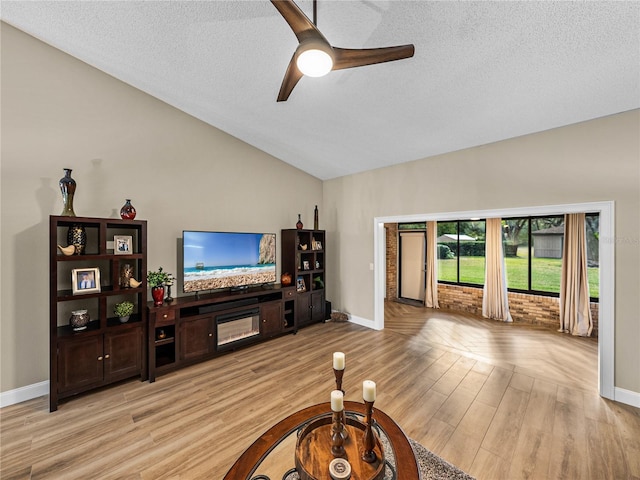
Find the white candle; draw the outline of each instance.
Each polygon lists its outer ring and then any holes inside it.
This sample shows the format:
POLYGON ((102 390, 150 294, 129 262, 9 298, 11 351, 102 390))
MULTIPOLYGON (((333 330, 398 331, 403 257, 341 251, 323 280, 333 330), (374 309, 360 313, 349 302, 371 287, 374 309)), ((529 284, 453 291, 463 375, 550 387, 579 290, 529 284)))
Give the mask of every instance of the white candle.
POLYGON ((366 379, 363 383, 363 399, 368 402, 375 402, 376 396, 376 386, 375 382, 366 379))
POLYGON ((331 407, 332 411, 337 412, 338 412, 342 411, 344 407, 343 400, 343 393, 339 390, 333 390, 331 393, 331 407))
POLYGON ((345 368, 345 354, 342 352, 334 352, 333 355, 333 368, 336 370, 344 370, 345 368))

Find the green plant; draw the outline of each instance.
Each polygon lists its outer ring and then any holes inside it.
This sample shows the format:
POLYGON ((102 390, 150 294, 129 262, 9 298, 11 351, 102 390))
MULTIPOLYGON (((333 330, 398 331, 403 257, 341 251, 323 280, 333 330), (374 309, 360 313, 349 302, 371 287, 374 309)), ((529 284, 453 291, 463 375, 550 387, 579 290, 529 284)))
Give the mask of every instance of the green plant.
POLYGON ((134 309, 134 304, 129 301, 123 301, 115 304, 114 309, 114 314, 118 317, 124 317, 128 316, 132 314, 134 309))
POLYGON ((168 285, 172 285, 174 280, 173 274, 163 271, 163 267, 159 267, 158 271, 149 271, 147 277, 147 282, 150 287, 156 287, 168 285))
POLYGON ((437 244, 438 259, 451 259, 455 257, 452 251, 451 250, 447 245, 443 244, 437 244))

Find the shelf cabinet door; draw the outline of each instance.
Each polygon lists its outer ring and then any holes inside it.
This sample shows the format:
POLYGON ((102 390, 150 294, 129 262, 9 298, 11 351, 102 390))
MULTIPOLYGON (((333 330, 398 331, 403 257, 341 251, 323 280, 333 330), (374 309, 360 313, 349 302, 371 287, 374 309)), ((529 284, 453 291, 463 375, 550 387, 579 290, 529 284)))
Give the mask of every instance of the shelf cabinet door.
POLYGON ((296 303, 297 318, 299 326, 303 326, 307 324, 323 321, 324 319, 324 291, 318 291, 316 292, 307 292, 298 295, 296 303))
POLYGON ((215 351, 215 343, 214 320, 213 316, 198 317, 193 319, 183 319, 180 323, 180 330, 179 334, 180 344, 180 360, 187 360, 198 359, 214 351, 215 351))
POLYGON ((108 382, 126 378, 140 374, 142 367, 142 332, 140 328, 134 328, 114 333, 106 333, 104 340, 104 366, 105 380, 108 382))
POLYGON ((310 316, 311 314, 310 322, 319 322, 323 321, 325 317, 324 312, 325 301, 324 298, 324 291, 318 291, 310 294, 310 301, 311 309, 310 316))
POLYGON ((102 335, 88 335, 82 338, 72 338, 58 342, 58 353, 57 357, 58 371, 58 391, 63 392, 79 391, 102 383, 104 359, 103 352, 103 340, 102 335))
POLYGON ((282 302, 275 302, 262 305, 260 314, 261 318, 261 335, 266 336, 274 335, 282 332, 284 320, 283 317, 282 302))

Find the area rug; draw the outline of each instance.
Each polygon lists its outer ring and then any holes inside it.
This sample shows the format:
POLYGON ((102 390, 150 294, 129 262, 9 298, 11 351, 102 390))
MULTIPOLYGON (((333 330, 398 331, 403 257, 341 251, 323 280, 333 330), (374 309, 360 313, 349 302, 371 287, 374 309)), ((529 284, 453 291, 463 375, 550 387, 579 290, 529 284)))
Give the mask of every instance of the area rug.
POLYGON ((464 472, 433 453, 425 447, 411 439, 409 440, 418 461, 422 480, 445 480, 449 479, 460 480, 474 480, 474 478, 464 472))
MULTIPOLYGON (((474 478, 438 456, 414 440, 408 439, 411 445, 417 458, 419 467, 421 480, 475 480, 474 478)), ((384 480, 403 480, 397 478, 393 470, 387 466, 385 474, 384 480)), ((395 460, 393 457, 393 451, 389 448, 385 448, 387 459, 391 464, 395 464, 395 460)), ((299 475, 295 472, 291 472, 285 476, 284 480, 299 480, 299 475)), ((384 449, 386 443, 386 439, 383 434, 380 438, 384 449)))

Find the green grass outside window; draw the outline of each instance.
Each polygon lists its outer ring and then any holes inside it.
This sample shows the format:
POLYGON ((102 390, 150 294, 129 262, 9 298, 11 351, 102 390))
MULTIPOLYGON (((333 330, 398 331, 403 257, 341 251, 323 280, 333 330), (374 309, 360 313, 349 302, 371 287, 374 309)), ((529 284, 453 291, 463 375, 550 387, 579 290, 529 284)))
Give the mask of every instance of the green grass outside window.
MULTIPOLYGON (((538 258, 532 258, 532 290, 556 293, 560 292, 562 259, 538 258)), ((508 288, 528 290, 527 279, 528 262, 525 256, 505 258, 508 288)), ((460 257, 461 282, 483 285, 484 279, 485 257, 470 257, 460 257)), ((457 258, 451 259, 438 259, 438 279, 444 281, 457 282, 457 258)), ((590 266, 587 270, 590 296, 599 299, 599 268, 590 266)))

